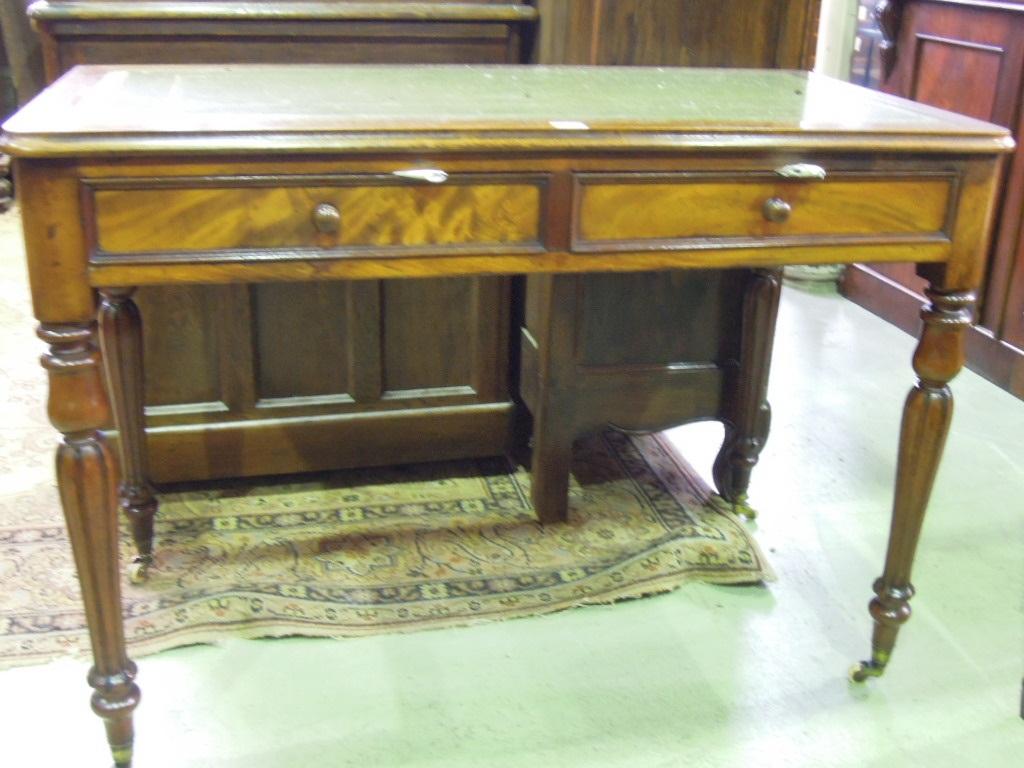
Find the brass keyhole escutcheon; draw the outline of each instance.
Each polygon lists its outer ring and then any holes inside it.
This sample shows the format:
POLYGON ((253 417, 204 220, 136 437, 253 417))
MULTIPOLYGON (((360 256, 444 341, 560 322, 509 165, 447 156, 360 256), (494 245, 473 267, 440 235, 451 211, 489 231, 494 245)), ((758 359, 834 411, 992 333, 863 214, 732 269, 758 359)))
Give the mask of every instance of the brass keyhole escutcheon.
POLYGON ((329 203, 319 203, 313 211, 313 221, 314 225, 319 232, 323 234, 338 234, 341 224, 341 214, 337 207, 329 203))
POLYGON ((765 201, 763 208, 763 215, 766 220, 775 223, 782 223, 787 221, 791 215, 792 209, 791 205, 783 199, 779 197, 772 197, 765 201))

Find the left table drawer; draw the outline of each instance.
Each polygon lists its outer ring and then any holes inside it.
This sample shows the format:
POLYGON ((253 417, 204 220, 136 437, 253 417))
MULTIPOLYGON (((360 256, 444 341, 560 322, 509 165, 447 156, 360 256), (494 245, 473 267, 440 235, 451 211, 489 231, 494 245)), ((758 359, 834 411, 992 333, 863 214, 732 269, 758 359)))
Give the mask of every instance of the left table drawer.
POLYGON ((427 251, 479 246, 491 251, 535 245, 539 238, 543 182, 537 178, 466 181, 455 178, 441 184, 394 182, 388 177, 359 178, 309 184, 255 180, 235 180, 191 186, 184 180, 162 181, 163 186, 139 188, 139 182, 125 184, 104 180, 92 188, 95 248, 101 253, 110 254, 341 248, 427 251))

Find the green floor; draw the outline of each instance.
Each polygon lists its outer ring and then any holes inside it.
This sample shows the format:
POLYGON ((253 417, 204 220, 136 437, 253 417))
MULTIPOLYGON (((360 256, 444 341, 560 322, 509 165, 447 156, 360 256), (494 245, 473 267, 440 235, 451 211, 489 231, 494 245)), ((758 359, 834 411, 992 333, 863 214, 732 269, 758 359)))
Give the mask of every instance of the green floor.
MULTIPOLYGON (((771 440, 754 477, 753 500, 762 513, 755 531, 780 579, 766 588, 689 586, 667 596, 470 628, 344 641, 278 640, 185 649, 142 659, 139 680, 145 697, 137 713, 136 767, 296 768, 345 766, 492 767, 616 766, 709 768, 713 766, 1019 766, 1024 764, 1024 722, 1017 715, 1024 658, 1024 405, 969 372, 953 383, 959 409, 929 513, 915 574, 919 595, 887 676, 857 688, 846 683, 846 669, 868 651, 870 582, 881 572, 900 407, 910 381, 911 338, 834 295, 814 295, 787 288, 783 299, 771 390, 775 416, 771 440)), ((64 662, 0 674, 0 766, 107 766, 101 723, 89 713, 84 663, 64 662)), ((705 424, 673 433, 699 468, 707 470, 721 429, 705 424)))

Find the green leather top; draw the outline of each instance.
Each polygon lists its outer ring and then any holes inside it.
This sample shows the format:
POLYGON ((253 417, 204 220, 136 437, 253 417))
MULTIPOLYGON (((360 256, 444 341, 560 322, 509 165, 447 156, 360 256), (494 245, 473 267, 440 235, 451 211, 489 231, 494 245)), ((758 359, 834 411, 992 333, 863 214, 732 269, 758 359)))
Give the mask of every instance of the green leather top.
POLYGON ((245 152, 279 143, 305 149, 346 144, 339 135, 400 133, 435 136, 441 143, 461 140, 463 149, 481 138, 493 144, 499 135, 524 140, 573 135, 566 141, 585 143, 597 133, 608 139, 630 135, 672 134, 681 143, 752 141, 817 137, 825 141, 856 137, 867 145, 895 136, 980 140, 993 151, 1011 144, 1003 128, 813 74, 787 71, 662 68, 499 66, 178 65, 172 66, 79 66, 58 80, 4 125, 11 153, 23 154, 25 139, 41 140, 56 153, 70 139, 83 151, 98 151, 99 145, 157 149, 188 142, 196 152, 231 145, 245 152))

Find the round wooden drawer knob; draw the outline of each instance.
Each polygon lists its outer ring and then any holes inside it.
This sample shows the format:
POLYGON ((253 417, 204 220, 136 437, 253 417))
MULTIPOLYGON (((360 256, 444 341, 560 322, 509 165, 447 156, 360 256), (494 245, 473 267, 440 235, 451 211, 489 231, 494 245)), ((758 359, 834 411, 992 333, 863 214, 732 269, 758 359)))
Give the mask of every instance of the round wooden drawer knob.
POLYGON ((314 208, 313 219, 314 225, 319 232, 325 234, 336 234, 339 232, 341 223, 341 214, 337 207, 328 203, 321 203, 314 208))
POLYGON ((777 197, 772 197, 765 201, 763 208, 763 215, 766 220, 775 223, 782 223, 788 220, 792 211, 791 205, 781 198, 777 197))

